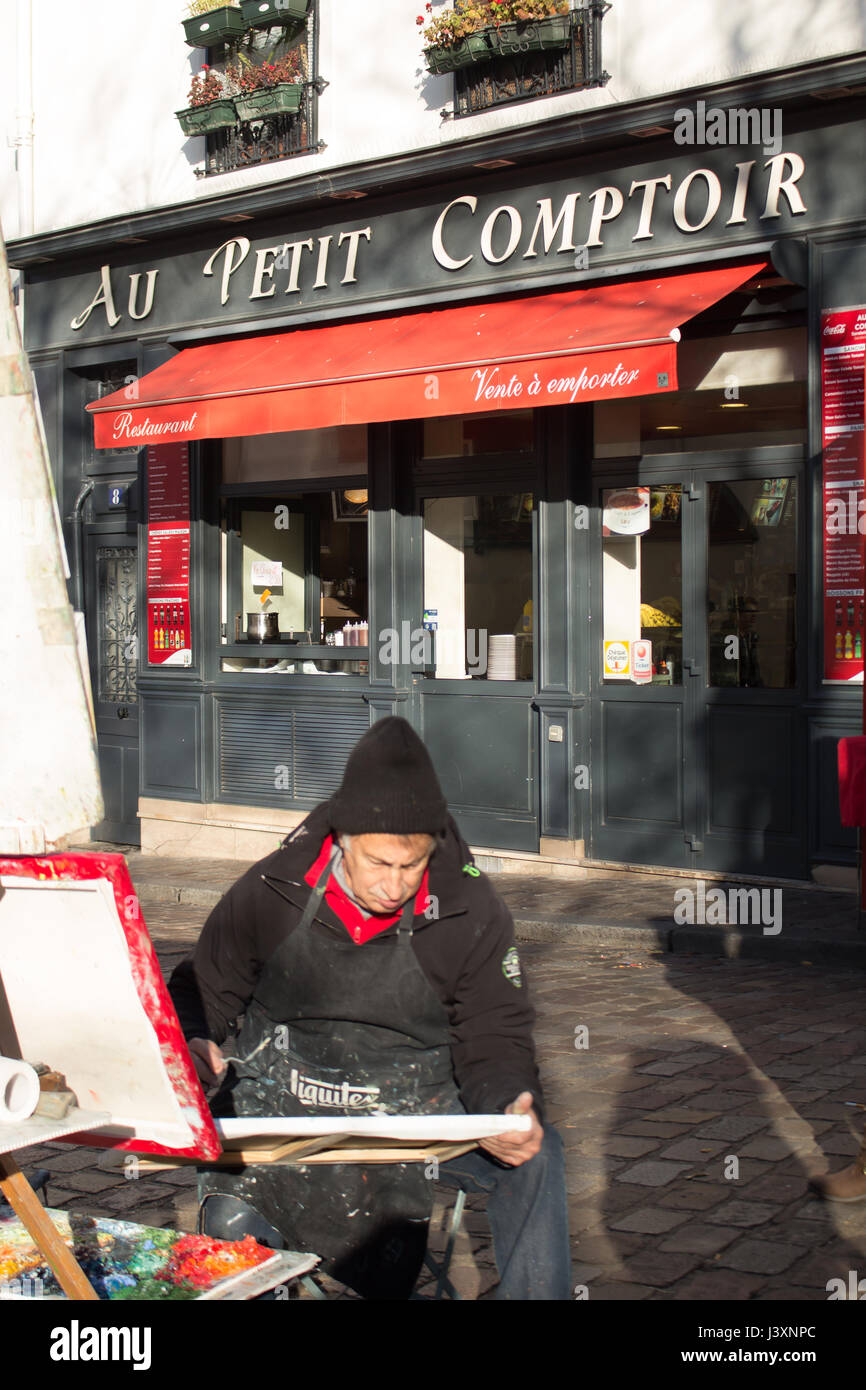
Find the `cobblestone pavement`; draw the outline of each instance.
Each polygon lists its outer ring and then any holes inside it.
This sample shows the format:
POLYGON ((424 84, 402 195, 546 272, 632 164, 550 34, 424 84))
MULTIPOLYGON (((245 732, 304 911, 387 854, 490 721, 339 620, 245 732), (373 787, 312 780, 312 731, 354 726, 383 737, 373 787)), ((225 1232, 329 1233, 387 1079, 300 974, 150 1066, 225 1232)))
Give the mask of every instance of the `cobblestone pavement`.
MULTIPOLYGON (((807 1190, 807 1175, 842 1167, 856 1151, 864 1112, 844 1103, 866 1104, 866 1032, 862 971, 807 964, 611 949, 589 951, 561 943, 529 942, 520 947, 538 1012, 536 1041, 550 1119, 557 1125, 565 1143, 575 1286, 585 1286, 590 1300, 827 1300, 826 1281, 866 1269, 866 1205, 822 1205, 807 1190)), ((133 1181, 100 1170, 93 1151, 56 1144, 25 1152, 25 1171, 48 1167, 50 1205, 191 1230, 195 1223, 195 1175, 183 1169, 133 1181)), ((466 1299, 488 1298, 497 1279, 482 1198, 471 1196, 452 1268, 454 1283, 466 1299)), ((207 910, 183 904, 147 907, 145 916, 166 975, 194 942, 207 910)), ((442 1248, 448 1207, 437 1201, 430 1246, 442 1248)))

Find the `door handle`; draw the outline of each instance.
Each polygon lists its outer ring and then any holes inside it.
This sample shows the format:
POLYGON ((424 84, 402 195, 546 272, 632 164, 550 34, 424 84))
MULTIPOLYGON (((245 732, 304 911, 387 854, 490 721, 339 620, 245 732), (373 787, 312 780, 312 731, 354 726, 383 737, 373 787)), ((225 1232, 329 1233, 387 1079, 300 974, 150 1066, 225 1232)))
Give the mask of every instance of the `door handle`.
POLYGON ((682 662, 683 668, 689 672, 690 676, 697 677, 701 676, 701 669, 692 658, 683 658, 682 662))

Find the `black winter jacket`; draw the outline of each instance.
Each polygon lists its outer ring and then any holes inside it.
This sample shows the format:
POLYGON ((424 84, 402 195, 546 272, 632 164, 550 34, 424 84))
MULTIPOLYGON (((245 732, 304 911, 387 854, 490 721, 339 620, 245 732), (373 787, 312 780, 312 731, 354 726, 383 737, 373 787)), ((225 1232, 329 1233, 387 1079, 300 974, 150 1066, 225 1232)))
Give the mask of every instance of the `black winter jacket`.
MULTIPOLYGON (((471 853, 451 817, 429 863, 430 915, 415 915, 412 942, 419 964, 449 1015, 453 1071, 462 1101, 468 1112, 498 1113, 524 1091, 531 1091, 540 1118, 542 1098, 531 1030, 535 1018, 515 948, 513 918, 486 876, 473 866, 471 853)), ((186 1039, 205 1037, 219 1044, 236 1031, 239 1019, 254 996, 262 967, 297 924, 311 890, 304 877, 318 857, 331 828, 328 803, 323 803, 293 832, 278 850, 249 868, 209 915, 193 953, 175 969, 168 986, 186 1039), (275 878, 289 903, 262 880, 263 873, 275 878)), ((315 930, 346 930, 323 898, 311 928, 315 930)))

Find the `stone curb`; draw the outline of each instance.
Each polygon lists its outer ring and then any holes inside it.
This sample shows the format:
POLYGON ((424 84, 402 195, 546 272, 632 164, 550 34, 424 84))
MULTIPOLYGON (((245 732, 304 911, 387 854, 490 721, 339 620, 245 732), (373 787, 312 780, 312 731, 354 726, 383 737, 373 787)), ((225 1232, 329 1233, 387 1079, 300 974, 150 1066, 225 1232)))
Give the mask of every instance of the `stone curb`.
POLYGON ((568 945, 625 948, 636 950, 659 950, 666 953, 715 955, 730 958, 756 958, 777 961, 866 967, 866 934, 861 941, 854 938, 822 938, 808 932, 768 935, 712 926, 690 927, 636 925, 632 927, 609 924, 595 924, 559 919, 532 919, 514 916, 517 939, 528 941, 560 942, 568 945))
POLYGON ((139 900, 143 908, 154 905, 179 904, 201 907, 215 907, 231 885, 227 884, 225 890, 194 886, 179 886, 166 883, 141 882, 135 886, 139 900))

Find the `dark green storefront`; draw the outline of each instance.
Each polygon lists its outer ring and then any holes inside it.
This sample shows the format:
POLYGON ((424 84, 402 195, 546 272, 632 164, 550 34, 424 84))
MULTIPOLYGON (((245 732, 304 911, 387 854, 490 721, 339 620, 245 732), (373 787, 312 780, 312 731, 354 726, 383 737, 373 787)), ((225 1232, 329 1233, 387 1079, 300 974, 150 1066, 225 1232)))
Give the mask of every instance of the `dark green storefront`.
MULTIPOLYGON (((790 877, 854 861, 853 835, 838 823, 835 740, 860 729, 862 688, 823 682, 820 312, 866 301, 866 194, 854 178, 865 127, 860 109, 810 100, 797 73, 777 77, 772 99, 786 113, 784 150, 683 148, 667 136, 626 140, 617 113, 597 113, 576 158, 572 119, 513 133, 347 171, 344 182, 366 196, 346 208, 305 178, 11 244, 10 259, 24 274, 25 329, 88 622, 108 816, 100 835, 133 841, 140 816, 147 845, 249 858, 336 787, 347 752, 372 718, 403 713, 425 737, 456 818, 472 844, 496 853, 790 877), (765 268, 682 327, 677 392, 468 415, 380 420, 363 427, 194 441, 189 445, 189 665, 148 660, 153 622, 146 618, 149 478, 145 448, 94 449, 86 404, 134 382, 190 345, 628 280, 642 293, 675 274, 749 262, 765 268), (643 489, 655 514, 640 543, 603 535, 602 513, 609 495, 643 489), (604 640, 651 639, 655 670, 643 685, 604 676, 604 640), (279 574, 279 637, 260 647, 246 640, 246 614, 264 590, 252 575, 279 574), (471 637, 461 651, 432 645, 446 613, 471 637), (283 506, 290 520, 275 549, 263 539, 262 518, 283 506), (279 270, 267 250, 303 245, 279 270), (477 167, 497 155, 509 166, 492 172, 477 167)), ((719 106, 756 104, 760 96, 746 84, 708 95, 719 106)), ((655 107, 634 125, 663 124, 655 107)))

